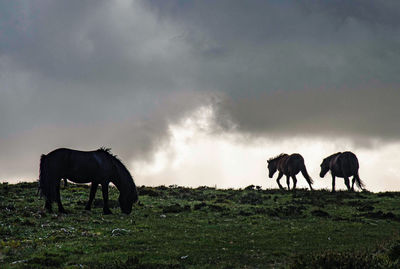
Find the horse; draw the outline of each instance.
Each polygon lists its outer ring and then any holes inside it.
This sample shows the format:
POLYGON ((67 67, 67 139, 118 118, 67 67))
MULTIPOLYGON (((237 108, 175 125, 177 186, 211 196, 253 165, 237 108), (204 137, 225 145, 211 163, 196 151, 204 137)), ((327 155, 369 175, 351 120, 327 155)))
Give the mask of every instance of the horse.
POLYGON ((40 159, 39 187, 41 193, 45 198, 45 208, 52 213, 52 202, 57 202, 59 213, 66 213, 60 198, 60 183, 61 179, 67 179, 76 183, 91 183, 89 199, 86 205, 85 209, 90 211, 99 183, 102 187, 103 201, 104 201, 103 210, 103 214, 112 214, 108 204, 108 188, 110 181, 116 186, 120 193, 118 200, 122 212, 126 214, 130 214, 132 210, 132 204, 138 201, 138 194, 136 186, 130 173, 120 160, 116 156, 112 154, 110 149, 102 148, 92 151, 82 151, 65 148, 59 148, 45 155, 43 154, 40 159))
POLYGON ((304 163, 304 159, 301 155, 297 153, 289 155, 283 153, 268 160, 269 178, 272 178, 276 171, 279 171, 277 182, 280 189, 284 189, 280 183, 280 179, 281 179, 283 175, 286 175, 287 181, 287 186, 290 191, 290 177, 294 178, 293 179, 293 185, 292 190, 295 190, 297 182, 296 176, 300 171, 308 183, 311 190, 313 190, 312 186, 313 182, 312 178, 309 176, 304 163))
POLYGON ((359 167, 359 163, 357 158, 355 154, 349 151, 347 152, 339 152, 329 156, 324 159, 321 164, 321 168, 320 177, 323 178, 330 169, 332 177, 332 192, 335 192, 335 177, 342 177, 348 190, 354 191, 354 183, 356 182, 357 186, 362 190, 364 189, 364 184, 360 178, 358 173, 359 167), (350 187, 349 177, 353 176, 352 182, 352 186, 350 187))

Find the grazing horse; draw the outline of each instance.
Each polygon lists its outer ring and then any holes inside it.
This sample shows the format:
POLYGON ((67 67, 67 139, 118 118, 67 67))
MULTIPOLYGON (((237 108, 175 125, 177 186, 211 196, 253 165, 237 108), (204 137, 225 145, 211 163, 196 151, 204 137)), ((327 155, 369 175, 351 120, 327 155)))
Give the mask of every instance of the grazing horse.
POLYGON ((286 174, 288 190, 290 190, 290 177, 294 178, 293 179, 293 185, 292 189, 295 190, 297 182, 296 176, 300 171, 308 183, 311 190, 313 190, 312 186, 313 182, 311 178, 308 174, 305 166, 303 157, 299 154, 296 153, 291 155, 285 154, 282 153, 276 157, 269 159, 268 162, 269 177, 272 178, 275 172, 279 171, 277 182, 280 189, 284 189, 280 183, 280 180, 284 174, 285 176, 286 174))
POLYGON ((111 214, 108 204, 108 188, 110 181, 114 184, 120 192, 119 201, 122 213, 129 214, 132 210, 132 204, 138 200, 138 195, 136 187, 131 175, 127 169, 117 157, 111 154, 110 149, 103 148, 93 151, 81 151, 64 148, 60 148, 41 156, 40 163, 39 188, 45 197, 45 207, 49 212, 53 212, 51 205, 53 201, 57 202, 59 212, 64 213, 66 212, 61 203, 60 194, 60 183, 61 179, 67 179, 76 183, 92 183, 90 191, 89 200, 85 208, 86 210, 90 210, 98 185, 101 183, 104 203, 103 210, 103 214, 111 214))
POLYGON ((332 177, 332 192, 335 192, 335 177, 342 177, 348 190, 354 191, 354 185, 355 181, 359 188, 363 190, 365 184, 361 180, 358 174, 359 167, 359 163, 357 158, 355 154, 351 152, 338 152, 324 159, 321 164, 321 168, 320 177, 323 178, 330 169, 332 177), (349 177, 353 176, 351 189, 350 186, 349 177))

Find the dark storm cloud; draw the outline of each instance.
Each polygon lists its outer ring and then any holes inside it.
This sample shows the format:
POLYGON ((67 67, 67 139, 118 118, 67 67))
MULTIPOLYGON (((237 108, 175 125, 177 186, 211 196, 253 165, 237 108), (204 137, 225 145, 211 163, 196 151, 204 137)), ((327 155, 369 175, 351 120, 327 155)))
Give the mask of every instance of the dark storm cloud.
POLYGON ((149 6, 162 20, 178 22, 186 27, 182 37, 190 44, 200 64, 198 82, 210 88, 221 90, 225 96, 216 107, 219 123, 227 127, 236 127, 238 131, 259 135, 335 135, 370 138, 399 138, 400 128, 394 123, 400 115, 398 107, 400 78, 400 4, 396 1, 219 1, 163 1, 153 0, 149 6))
POLYGON ((395 123, 400 115, 397 108, 400 62, 399 4, 395 1, 219 1, 65 1, 21 1, 3 1, 0 5, 0 128, 0 167, 3 174, 32 170, 32 160, 55 147, 62 146, 90 149, 100 146, 111 146, 123 158, 145 158, 168 137, 168 127, 201 105, 213 104, 216 114, 216 121, 220 126, 259 136, 270 135, 333 135, 398 139, 399 129, 395 123), (22 166, 16 167, 16 159, 21 160, 22 166))
POLYGON ((70 147, 88 150, 103 146, 112 147, 114 152, 126 160, 133 158, 148 158, 153 149, 161 143, 168 134, 168 126, 207 101, 207 96, 194 90, 188 75, 191 71, 191 67, 182 63, 181 58, 187 58, 185 45, 182 41, 173 39, 177 33, 174 26, 159 24, 153 14, 143 9, 139 1, 113 1, 82 1, 10 1, 1 3, 0 32, 0 139, 1 151, 0 155, 1 177, 29 174, 36 169, 40 154, 45 153, 57 147, 70 147))

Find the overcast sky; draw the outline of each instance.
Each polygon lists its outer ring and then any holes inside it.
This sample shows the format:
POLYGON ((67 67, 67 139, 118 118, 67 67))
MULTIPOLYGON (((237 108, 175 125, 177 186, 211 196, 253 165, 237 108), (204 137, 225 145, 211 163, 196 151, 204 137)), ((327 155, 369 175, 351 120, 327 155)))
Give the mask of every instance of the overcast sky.
POLYGON ((90 151, 102 146, 109 147, 125 162, 139 185, 177 184, 190 186, 213 185, 224 187, 241 187, 252 184, 276 188, 275 182, 265 178, 265 163, 268 158, 281 152, 302 152, 318 187, 329 188, 329 176, 323 180, 318 177, 320 160, 337 151, 353 150, 360 158, 360 173, 371 190, 400 190, 400 169, 400 88, 400 3, 396 1, 251 1, 231 0, 211 1, 153 0, 139 1, 123 0, 113 1, 99 0, 91 1, 16 0, 0 2, 0 181, 36 180, 40 155, 61 146, 90 151))

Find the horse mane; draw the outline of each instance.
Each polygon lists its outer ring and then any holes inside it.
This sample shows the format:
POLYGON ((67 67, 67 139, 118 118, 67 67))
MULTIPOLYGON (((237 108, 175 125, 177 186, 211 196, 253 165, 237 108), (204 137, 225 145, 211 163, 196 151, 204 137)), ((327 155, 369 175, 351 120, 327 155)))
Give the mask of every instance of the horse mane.
POLYGON ((112 153, 111 150, 111 148, 101 147, 100 148, 96 150, 102 152, 107 153, 111 159, 115 161, 121 168, 124 168, 129 175, 130 176, 131 176, 129 172, 125 166, 122 162, 118 157, 117 155, 112 153))
POLYGON ((111 148, 104 147, 100 147, 100 148, 96 150, 102 152, 103 152, 107 154, 111 157, 111 159, 115 160, 121 167, 125 168, 125 169, 129 174, 131 176, 129 172, 126 168, 124 164, 122 162, 118 157, 117 155, 112 153, 111 150, 111 148))
POLYGON ((338 155, 342 154, 342 152, 338 152, 336 153, 331 155, 324 159, 329 159, 329 160, 337 156, 338 155))
POLYGON ((269 159, 268 158, 268 162, 274 161, 280 159, 282 157, 288 155, 286 153, 282 153, 278 155, 269 159))
MULTIPOLYGON (((120 171, 126 174, 127 178, 129 178, 133 180, 130 181, 128 180, 124 183, 128 183, 131 188, 134 189, 136 188, 135 184, 134 184, 132 175, 131 175, 129 171, 123 163, 118 157, 118 156, 114 154, 111 152, 111 148, 102 147, 97 150, 98 151, 103 152, 107 154, 113 162, 116 170, 117 170, 117 174, 120 171)), ((121 180, 124 180, 122 179, 124 178, 120 177, 121 180)))
POLYGON ((117 156, 111 153, 111 148, 104 147, 100 147, 100 148, 96 150, 99 151, 107 153, 112 156, 115 157, 117 156))

